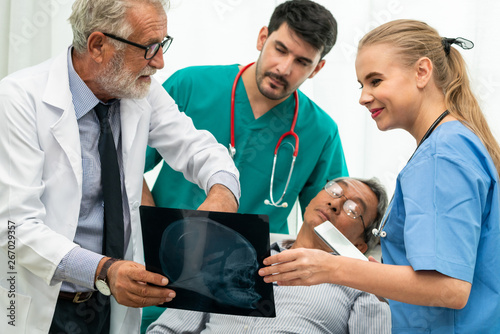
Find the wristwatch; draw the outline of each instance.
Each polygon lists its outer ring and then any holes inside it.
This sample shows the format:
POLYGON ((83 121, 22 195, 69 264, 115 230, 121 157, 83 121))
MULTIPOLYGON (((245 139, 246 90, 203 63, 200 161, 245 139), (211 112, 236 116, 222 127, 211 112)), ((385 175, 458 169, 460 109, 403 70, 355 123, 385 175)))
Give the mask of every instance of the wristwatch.
POLYGON ((113 258, 109 258, 103 265, 97 277, 95 282, 95 286, 99 292, 106 296, 110 296, 111 295, 111 291, 107 281, 107 274, 109 267, 115 262, 120 260, 113 258))

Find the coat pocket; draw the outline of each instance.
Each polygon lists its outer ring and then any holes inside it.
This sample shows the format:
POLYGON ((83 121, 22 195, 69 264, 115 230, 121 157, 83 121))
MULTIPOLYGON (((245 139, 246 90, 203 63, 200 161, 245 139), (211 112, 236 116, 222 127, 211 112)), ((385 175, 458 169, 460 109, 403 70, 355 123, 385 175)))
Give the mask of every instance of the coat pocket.
POLYGON ((26 329, 26 324, 28 312, 31 304, 31 297, 17 293, 17 280, 20 278, 16 275, 11 275, 7 274, 7 276, 2 277, 0 289, 0 308, 2 316, 0 318, 0 333, 8 333, 15 334, 20 333, 24 334, 26 329))

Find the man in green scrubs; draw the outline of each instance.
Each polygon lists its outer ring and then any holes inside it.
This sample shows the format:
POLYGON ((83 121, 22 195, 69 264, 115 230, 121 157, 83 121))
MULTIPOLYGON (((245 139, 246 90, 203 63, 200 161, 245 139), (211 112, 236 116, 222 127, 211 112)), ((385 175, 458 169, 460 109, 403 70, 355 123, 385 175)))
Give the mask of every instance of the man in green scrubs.
MULTIPOLYGON (((297 197, 303 210, 322 188, 327 180, 348 175, 346 164, 337 126, 332 118, 297 88, 307 79, 314 77, 325 64, 324 56, 330 51, 336 41, 337 25, 333 16, 326 8, 314 2, 306 0, 293 0, 282 3, 275 9, 268 26, 261 29, 258 36, 257 49, 261 52, 258 60, 244 71, 238 81, 234 98, 234 137, 236 151, 234 161, 240 173, 241 195, 238 213, 266 214, 270 217, 270 233, 288 233, 287 218, 297 197), (298 116, 295 128, 300 144, 294 168, 283 201, 287 203, 286 207, 277 207, 264 203, 270 199, 270 184, 273 167, 274 152, 280 136, 291 129, 294 116, 295 101, 293 92, 297 90, 299 102, 298 116)), ((192 118, 196 128, 209 130, 219 142, 227 146, 231 140, 231 92, 236 76, 244 65, 236 65, 190 67, 177 71, 163 85, 182 111, 192 118)), ((174 208, 197 209, 207 195, 197 185, 187 182, 182 174, 163 164, 151 194, 145 183, 142 204, 174 208)), ((283 141, 278 153, 272 191, 274 202, 278 202, 284 191, 291 166, 293 148, 296 144, 292 136, 287 136, 283 141)), ((146 160, 146 172, 152 169, 161 161, 161 157, 154 149, 148 148, 146 160)), ((149 317, 155 318, 152 308, 147 308, 143 317, 143 328, 147 327, 149 317)))
MULTIPOLYGON (((236 86, 235 99, 235 163, 240 173, 241 193, 239 213, 267 214, 270 218, 270 233, 288 233, 287 218, 294 203, 299 197, 301 208, 305 208, 327 180, 348 174, 337 126, 330 116, 298 89, 299 104, 298 117, 295 128, 300 144, 297 158, 283 202, 288 203, 287 207, 277 207, 263 203, 266 199, 270 200, 270 184, 273 165, 274 151, 281 135, 290 130, 294 113, 295 103, 293 93, 306 79, 315 76, 325 64, 324 56, 328 53, 335 42, 337 32, 335 19, 327 9, 311 1, 287 1, 276 8, 268 27, 263 27, 258 36, 258 49, 261 53, 257 62, 244 71, 236 86)), ((182 111, 192 118, 196 128, 209 130, 219 142, 227 146, 230 142, 231 106, 231 92, 234 80, 242 66, 236 65, 190 67, 177 71, 163 85, 182 111)), ((197 209, 207 195, 198 186, 185 180, 184 176, 164 163, 151 192, 156 206, 178 208, 197 209)), ((281 197, 290 171, 294 141, 292 136, 286 136, 279 149, 274 176, 273 197, 275 203, 281 197)), ((147 151, 146 171, 152 170, 162 159, 154 148, 147 151)))

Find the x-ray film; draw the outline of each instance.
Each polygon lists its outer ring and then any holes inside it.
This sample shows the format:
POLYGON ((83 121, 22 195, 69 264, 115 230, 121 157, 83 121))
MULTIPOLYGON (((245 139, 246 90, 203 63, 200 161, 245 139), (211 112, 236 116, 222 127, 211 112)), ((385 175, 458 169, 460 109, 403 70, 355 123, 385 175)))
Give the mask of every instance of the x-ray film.
POLYGON ((177 292, 173 301, 160 305, 166 307, 205 312, 264 317, 275 317, 273 286, 264 282, 257 272, 263 265, 262 260, 270 255, 269 224, 267 215, 240 214, 164 208, 141 206, 140 210, 144 245, 146 268, 150 271, 162 274, 170 280, 167 286, 177 292))

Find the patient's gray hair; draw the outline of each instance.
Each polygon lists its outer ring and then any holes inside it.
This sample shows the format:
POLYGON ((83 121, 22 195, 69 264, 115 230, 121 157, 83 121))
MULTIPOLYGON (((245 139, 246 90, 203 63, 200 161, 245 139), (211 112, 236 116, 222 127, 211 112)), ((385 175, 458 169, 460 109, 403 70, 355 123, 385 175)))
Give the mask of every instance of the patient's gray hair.
MULTIPOLYGON (((367 185, 372 191, 376 195, 378 202, 376 215, 373 221, 369 222, 364 222, 368 224, 367 225, 364 232, 364 239, 368 246, 368 250, 372 249, 375 245, 379 243, 379 238, 375 237, 372 232, 373 228, 377 227, 382 219, 387 208, 388 203, 388 199, 386 191, 384 187, 377 178, 364 179, 351 177, 350 179, 354 179, 367 185)), ((334 180, 336 181, 348 178, 342 177, 334 180)))
MULTIPOLYGON (((129 8, 146 4, 154 5, 160 11, 166 11, 168 4, 168 0, 76 0, 72 7, 72 13, 69 19, 73 32, 73 46, 75 51, 81 54, 85 52, 87 48, 87 40, 91 33, 98 31, 109 33, 126 39, 132 34, 133 29, 126 19, 126 14, 129 8)), ((121 50, 125 47, 124 43, 110 39, 110 41, 117 50, 121 50)))

